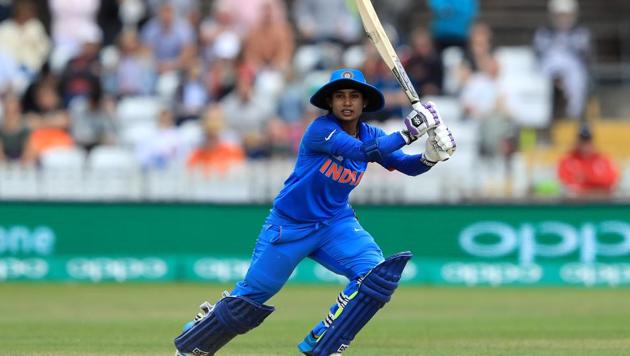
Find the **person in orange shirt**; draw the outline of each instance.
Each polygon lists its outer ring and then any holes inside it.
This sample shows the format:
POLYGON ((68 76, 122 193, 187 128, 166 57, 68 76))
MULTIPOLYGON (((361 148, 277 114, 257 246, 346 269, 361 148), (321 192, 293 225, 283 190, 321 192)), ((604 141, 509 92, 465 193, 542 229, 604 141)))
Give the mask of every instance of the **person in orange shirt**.
POLYGON ((202 145, 193 151, 189 156, 187 160, 187 166, 190 171, 200 171, 207 175, 217 172, 221 174, 225 174, 230 169, 234 166, 243 162, 245 158, 244 150, 239 146, 225 141, 220 137, 223 130, 223 122, 221 116, 221 109, 218 107, 211 107, 206 112, 202 122, 204 134, 204 139, 202 145))
POLYGON ((602 153, 598 152, 593 143, 593 136, 588 126, 583 126, 578 133, 577 141, 573 149, 560 159, 557 169, 557 173, 560 180, 566 188, 568 193, 573 196, 586 197, 599 197, 609 195, 614 189, 619 177, 619 171, 612 159, 602 153))
POLYGON ((69 131, 71 120, 69 113, 64 107, 60 97, 56 89, 56 82, 52 80, 43 80, 41 83, 37 84, 34 90, 34 107, 26 112, 26 121, 31 131, 23 156, 24 162, 28 163, 37 162, 42 153, 52 148, 69 147, 75 146, 74 140, 69 131))

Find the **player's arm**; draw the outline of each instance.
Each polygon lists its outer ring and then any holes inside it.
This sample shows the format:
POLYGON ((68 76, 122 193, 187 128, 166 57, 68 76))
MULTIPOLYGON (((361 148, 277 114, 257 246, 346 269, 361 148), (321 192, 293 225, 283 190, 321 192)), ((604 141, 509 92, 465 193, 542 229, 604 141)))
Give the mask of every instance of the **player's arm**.
POLYGON ((304 134, 303 143, 309 150, 330 154, 336 156, 342 156, 351 160, 369 162, 378 162, 391 153, 412 142, 408 133, 401 131, 386 135, 380 136, 370 140, 363 142, 348 134, 344 130, 337 126, 333 125, 322 124, 316 121, 308 129, 304 134))
POLYGON ((405 129, 388 135, 377 135, 370 139, 363 142, 348 134, 338 126, 323 121, 317 120, 310 125, 303 138, 303 144, 310 150, 346 157, 353 160, 368 162, 377 162, 406 145, 411 144, 428 131, 440 125, 439 113, 431 106, 421 105, 416 109, 412 110, 405 120, 405 129))
POLYGON ((424 154, 408 155, 399 150, 392 153, 386 156, 378 163, 387 169, 392 170, 397 170, 407 175, 416 176, 427 171, 436 164, 441 161, 449 160, 450 155, 445 152, 453 152, 456 146, 455 141, 449 129, 446 126, 442 125, 435 128, 434 133, 427 139, 424 154))
POLYGON ((426 172, 435 164, 433 163, 427 162, 424 158, 422 154, 407 155, 400 150, 398 150, 386 157, 381 161, 377 162, 385 168, 391 171, 396 170, 404 174, 411 176, 416 176, 426 172))

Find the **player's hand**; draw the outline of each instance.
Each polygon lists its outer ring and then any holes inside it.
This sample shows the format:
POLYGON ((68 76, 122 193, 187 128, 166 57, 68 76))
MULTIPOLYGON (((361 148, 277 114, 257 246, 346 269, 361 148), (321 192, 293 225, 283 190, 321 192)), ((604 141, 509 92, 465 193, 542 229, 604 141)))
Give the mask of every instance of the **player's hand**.
POLYGON ((412 105, 413 109, 406 117, 404 121, 406 128, 410 135, 416 139, 424 135, 428 131, 438 126, 442 121, 440 115, 435 106, 431 101, 424 104, 418 102, 412 105))
POLYGON ((451 158, 456 149, 456 143, 451 131, 446 126, 442 124, 429 131, 429 136, 426 142, 426 147, 422 157, 423 161, 426 165, 432 166, 441 161, 445 161, 451 158))

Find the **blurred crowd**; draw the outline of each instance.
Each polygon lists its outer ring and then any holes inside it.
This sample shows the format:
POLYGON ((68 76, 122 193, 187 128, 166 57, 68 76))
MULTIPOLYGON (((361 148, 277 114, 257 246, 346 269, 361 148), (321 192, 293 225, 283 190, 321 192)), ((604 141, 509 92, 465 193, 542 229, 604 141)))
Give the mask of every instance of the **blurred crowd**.
MULTIPOLYGON (((180 163, 192 169, 221 171, 246 160, 294 157, 303 129, 320 113, 308 104, 308 96, 328 79, 329 70, 343 66, 362 68, 368 80, 386 93, 387 108, 366 118, 381 123, 404 116, 409 104, 373 47, 366 41, 354 1, 338 0, 17 0, 0 2, 0 93, 3 97, 0 124, 0 160, 35 166, 43 153, 58 147, 77 147, 88 152, 100 146, 127 147, 144 169, 158 169, 180 163)), ((492 28, 478 20, 479 6, 476 0, 427 0, 432 22, 425 27, 397 23, 411 7, 412 1, 374 1, 413 83, 423 95, 452 97, 463 110, 463 119, 479 123, 477 148, 481 157, 508 157, 518 149, 518 128, 526 126, 538 128, 550 126, 551 115, 525 106, 504 80, 508 68, 503 67, 493 41, 492 28)), ((536 57, 537 73, 543 73, 563 99, 562 117, 582 118, 588 91, 590 40, 589 30, 579 25, 576 0, 550 0, 548 21, 543 20, 530 44, 536 57)))

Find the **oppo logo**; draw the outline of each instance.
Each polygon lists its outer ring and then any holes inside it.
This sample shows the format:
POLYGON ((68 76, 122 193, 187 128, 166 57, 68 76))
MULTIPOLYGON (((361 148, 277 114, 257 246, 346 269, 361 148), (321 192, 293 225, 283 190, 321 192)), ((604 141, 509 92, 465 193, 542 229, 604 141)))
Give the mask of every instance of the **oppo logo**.
POLYGON ((460 234, 459 243, 462 249, 473 256, 494 258, 503 257, 516 253, 521 264, 534 263, 537 257, 553 258, 578 253, 580 262, 589 263, 596 262, 599 256, 615 257, 630 256, 630 224, 619 221, 606 221, 598 223, 585 223, 576 227, 566 223, 554 221, 549 221, 538 223, 525 223, 516 227, 502 222, 486 221, 467 226, 460 234), (601 235, 609 236, 615 242, 604 242, 599 239, 601 235), (553 244, 540 242, 542 235, 547 237, 545 241, 554 240, 553 244))
POLYGON ((68 274, 72 279, 93 281, 98 282, 105 280, 112 280, 120 282, 131 280, 158 280, 166 277, 169 269, 168 264, 164 259, 151 257, 143 258, 86 258, 80 257, 68 260, 66 264, 66 270, 68 274))
POLYGON ((35 255, 44 256, 51 255, 54 250, 56 238, 54 231, 49 226, 38 226, 32 229, 26 226, 20 225, 13 225, 11 226, 0 226, 0 255, 12 255, 16 256, 23 255, 35 255))
POLYGON ((246 274, 249 267, 249 260, 239 259, 229 259, 203 258, 195 261, 193 268, 195 274, 199 277, 203 279, 222 282, 236 281, 245 277, 246 274))

